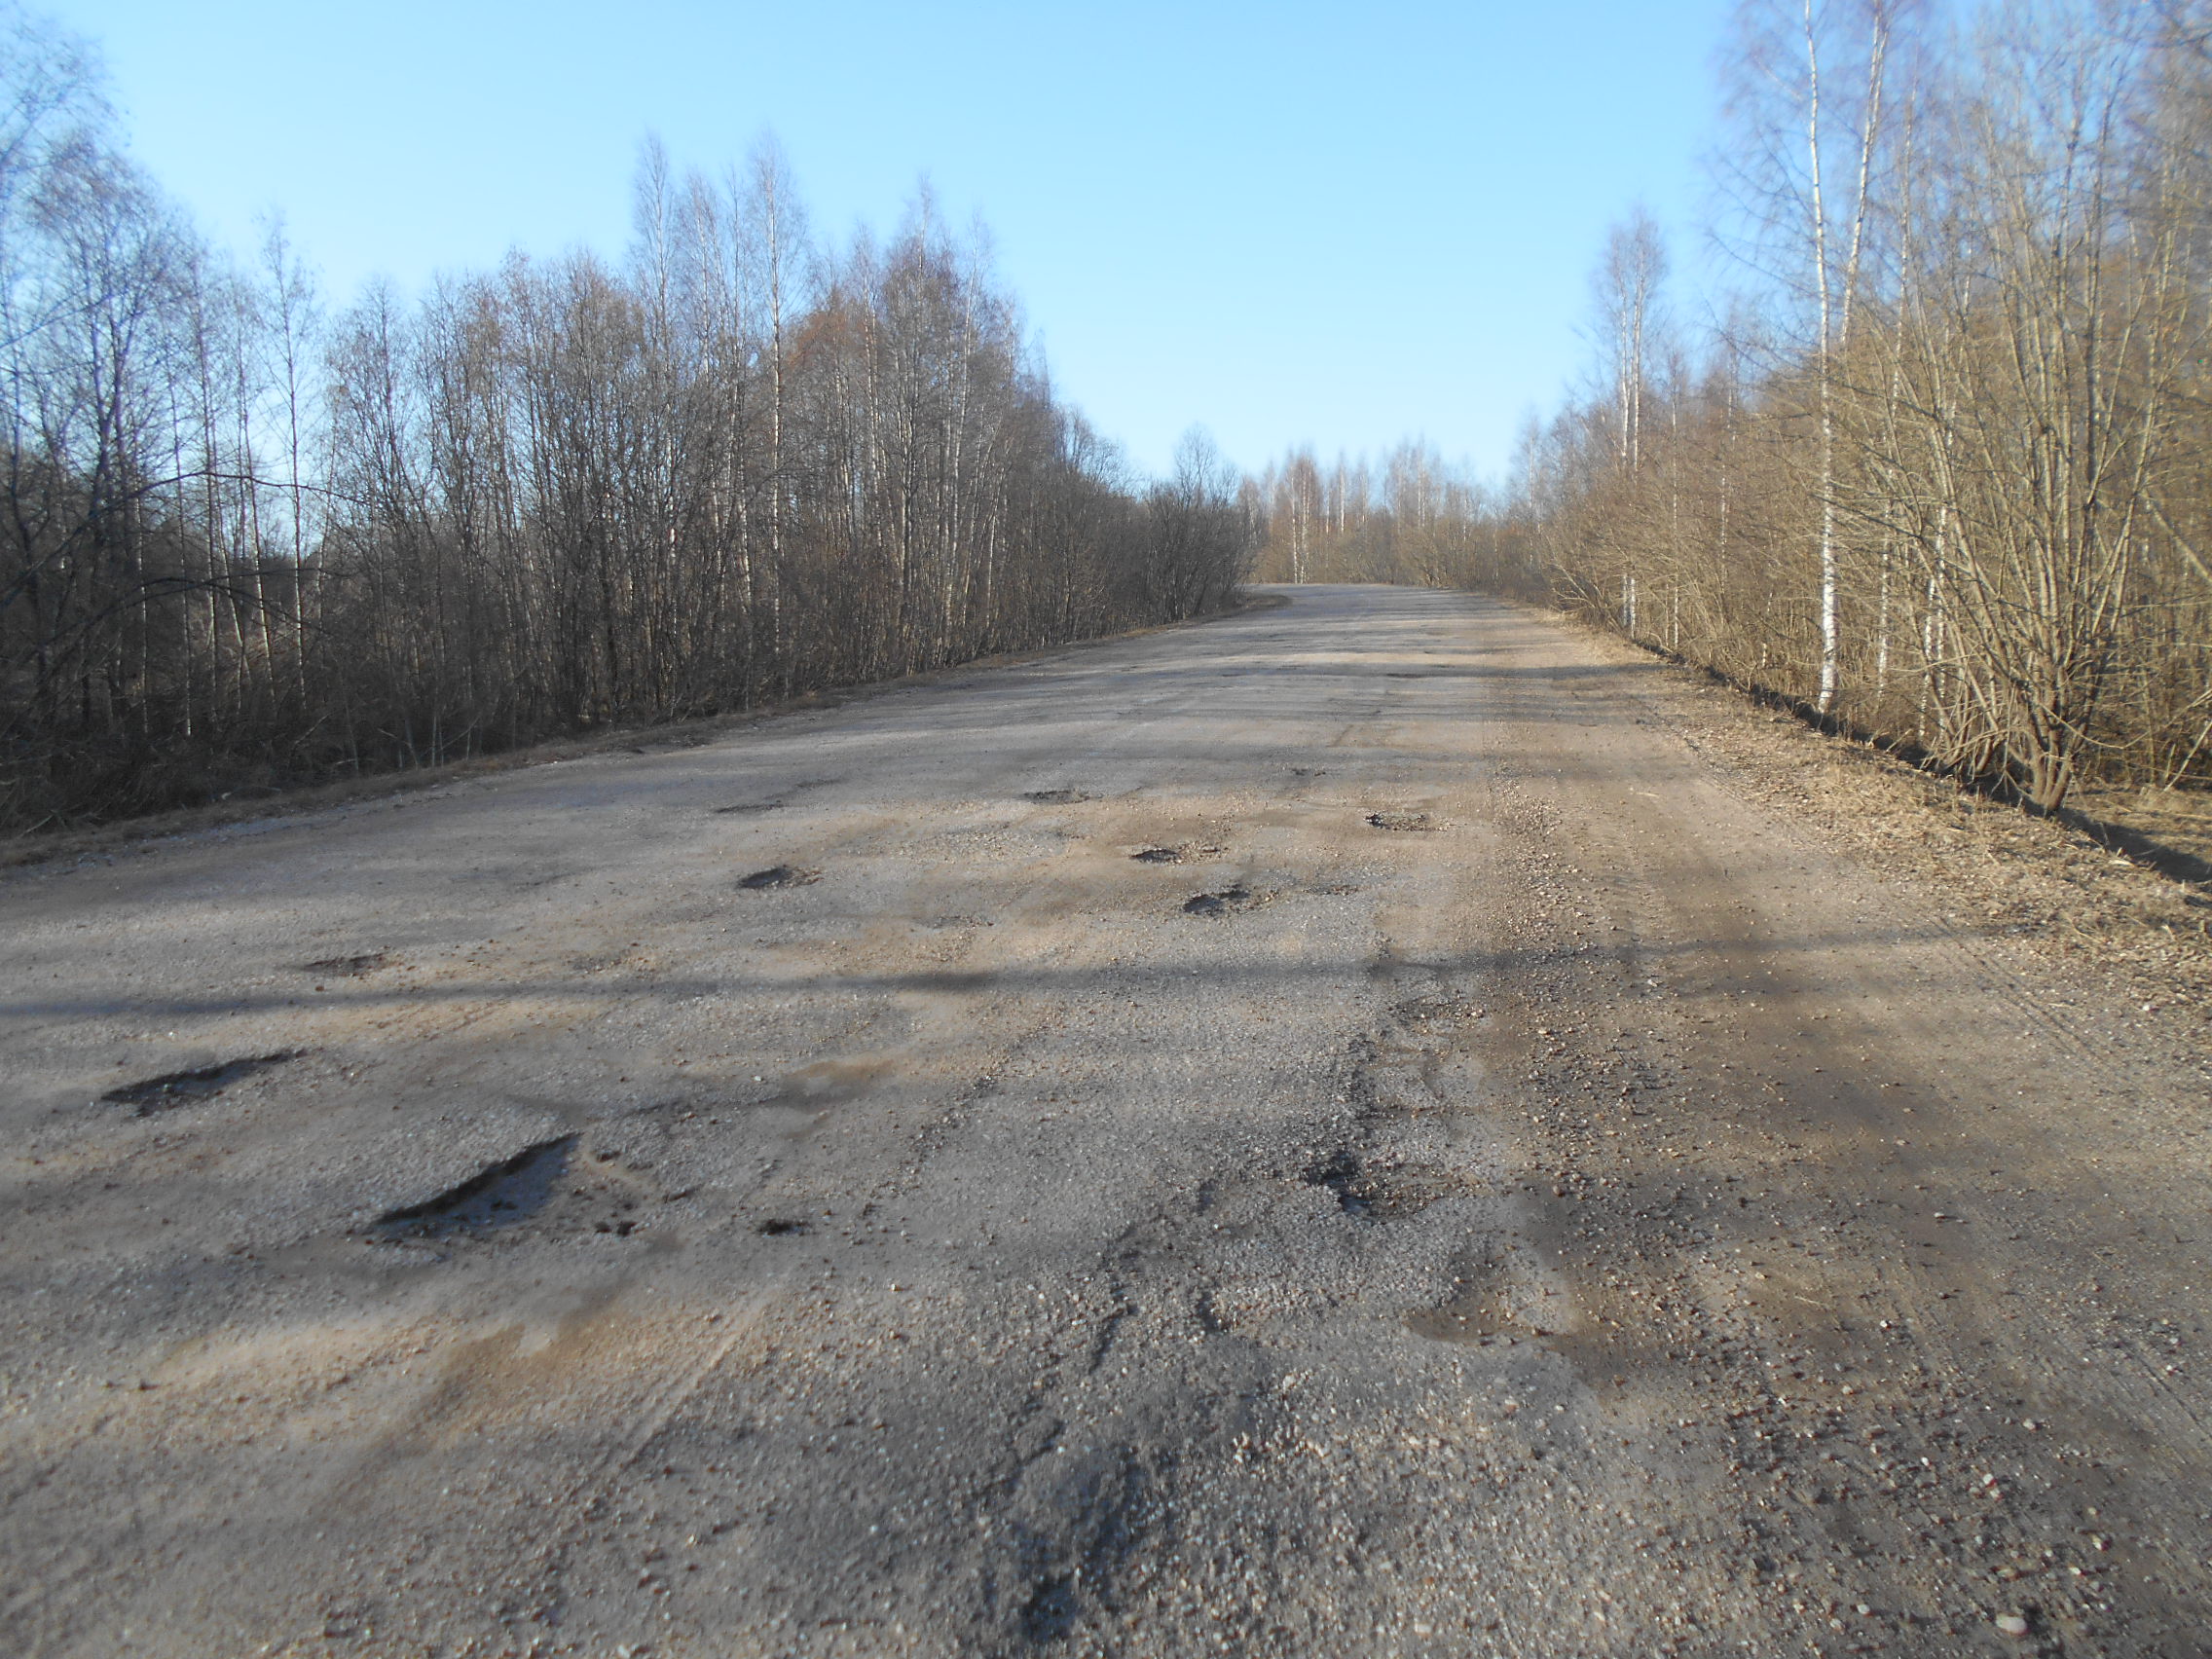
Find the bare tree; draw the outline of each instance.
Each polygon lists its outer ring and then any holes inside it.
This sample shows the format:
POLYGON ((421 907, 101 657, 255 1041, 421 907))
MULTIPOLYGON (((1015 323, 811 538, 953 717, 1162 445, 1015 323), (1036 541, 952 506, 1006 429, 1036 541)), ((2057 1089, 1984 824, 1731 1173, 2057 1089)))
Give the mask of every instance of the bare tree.
POLYGON ((1218 460, 1193 456, 1148 496, 1051 388, 977 234, 954 239, 925 199, 893 241, 818 258, 780 153, 764 141, 745 172, 714 185, 647 143, 635 180, 633 245, 619 268, 585 252, 443 279, 416 304, 375 285, 326 323, 306 269, 275 224, 250 274, 214 257, 112 145, 79 49, 10 17, 0 30, 0 376, 9 439, 0 478, 0 785, 11 825, 163 804, 330 771, 424 764, 609 721, 665 719, 1195 611, 1226 602, 1255 532, 1255 513, 1218 460))
POLYGON ((1740 140, 1723 171, 1749 220, 1748 257, 1783 278, 1810 311, 1809 361, 1818 436, 1814 494, 1818 504, 1819 676, 1815 704, 1824 714, 1833 707, 1841 679, 1841 559, 1836 509, 1835 375, 1837 362, 1851 348, 1888 132, 1884 121, 1893 41, 1910 0, 1746 0, 1740 10, 1728 108, 1740 140))

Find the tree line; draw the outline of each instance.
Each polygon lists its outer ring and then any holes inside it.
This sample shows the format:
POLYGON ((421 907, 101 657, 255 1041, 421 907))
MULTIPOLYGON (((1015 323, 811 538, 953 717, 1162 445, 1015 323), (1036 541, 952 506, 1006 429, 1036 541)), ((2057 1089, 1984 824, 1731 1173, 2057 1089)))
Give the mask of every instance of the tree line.
POLYGON ((1247 494, 1258 511, 1263 534, 1257 568, 1266 580, 1292 582, 1375 581, 1433 585, 1464 584, 1479 547, 1485 544, 1495 497, 1465 470, 1447 462, 1430 444, 1408 440, 1391 451, 1380 464, 1341 454, 1324 469, 1309 445, 1299 447, 1247 482, 1247 494))
POLYGON ((1208 611, 1229 601, 1258 531, 1234 472, 1194 433, 1165 479, 1142 481, 1052 388, 977 233, 952 235, 925 194, 894 238, 820 245, 772 143, 722 176, 680 170, 648 143, 636 175, 633 244, 618 263, 582 251, 449 276, 410 298, 382 283, 334 309, 277 227, 249 268, 217 254, 122 151, 87 48, 14 10, 0 15, 0 817, 9 830, 113 816, 328 776, 429 765, 609 723, 675 720, 1208 611))
POLYGON ((1641 212, 1614 227, 1594 275, 1588 387, 1526 433, 1512 479, 1500 490, 1437 475, 1418 445, 1400 450, 1377 478, 1342 462, 1324 475, 1302 452, 1259 480, 1271 506, 1264 571, 1462 583, 1562 604, 1631 637, 1904 748, 1963 780, 2054 810, 2084 777, 2196 788, 2212 782, 2212 5, 2203 0, 1982 8, 1961 18, 1910 0, 1747 0, 1728 52, 1719 233, 1744 279, 1697 318, 1670 300, 1666 239, 1641 212))

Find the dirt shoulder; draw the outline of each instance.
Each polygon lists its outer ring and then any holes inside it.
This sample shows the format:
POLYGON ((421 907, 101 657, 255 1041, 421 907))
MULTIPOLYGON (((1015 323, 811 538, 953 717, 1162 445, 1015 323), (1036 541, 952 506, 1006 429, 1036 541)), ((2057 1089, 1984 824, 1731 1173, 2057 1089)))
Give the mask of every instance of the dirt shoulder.
MULTIPOLYGON (((1726 769, 1761 804, 1808 827, 1869 868, 1915 891, 1953 931, 2013 946, 2038 961, 2081 975, 2201 1058, 2212 1059, 2212 883, 2176 875, 2078 823, 2032 818, 2015 807, 1977 796, 1868 744, 1824 733, 1692 668, 1660 663, 1654 673, 1681 736, 1726 769)), ((2182 793, 2097 787, 2077 793, 2079 816, 2172 850, 2175 864, 2212 861, 2212 799, 2182 793)), ((1601 657, 1651 666, 1652 654, 1614 636, 1540 609, 1530 613, 1570 628, 1601 657)))

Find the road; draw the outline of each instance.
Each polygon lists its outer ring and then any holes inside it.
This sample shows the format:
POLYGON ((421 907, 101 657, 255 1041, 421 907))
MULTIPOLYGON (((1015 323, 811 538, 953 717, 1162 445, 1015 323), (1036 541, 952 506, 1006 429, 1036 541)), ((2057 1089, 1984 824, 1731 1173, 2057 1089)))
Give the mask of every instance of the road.
POLYGON ((0 1251, 0 1649, 23 1655, 464 1654, 2192 1654, 2212 1651, 2205 1098, 2194 1081, 2046 975, 1744 797, 1653 668, 1496 602, 1408 589, 1298 588, 1277 608, 957 675, 682 746, 602 756, 154 844, 0 883, 5 1235, 0 1251))

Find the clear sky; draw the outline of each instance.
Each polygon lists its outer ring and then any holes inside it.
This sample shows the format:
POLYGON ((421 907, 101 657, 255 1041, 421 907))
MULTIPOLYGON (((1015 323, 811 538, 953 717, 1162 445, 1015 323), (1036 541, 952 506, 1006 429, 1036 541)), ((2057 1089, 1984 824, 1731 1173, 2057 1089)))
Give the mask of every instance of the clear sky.
POLYGON ((1412 433, 1487 471, 1502 470, 1523 410, 1553 405, 1583 358, 1588 276, 1608 224, 1641 198, 1670 231, 1678 264, 1692 263, 1727 0, 1479 0, 1371 5, 1136 0, 1114 4, 747 3, 387 0, 374 5, 258 0, 48 0, 52 14, 100 46, 138 158, 219 242, 251 248, 256 215, 276 208, 338 299, 377 273, 413 287, 436 271, 486 267, 511 246, 550 253, 580 242, 616 254, 628 237, 628 182, 643 135, 657 130, 679 163, 719 170, 769 128, 781 138, 818 231, 841 241, 859 222, 889 231, 925 173, 950 216, 982 215, 1061 390, 1143 467, 1160 467, 1183 428, 1202 422, 1233 460, 1254 469, 1294 442, 1374 453, 1412 433))

